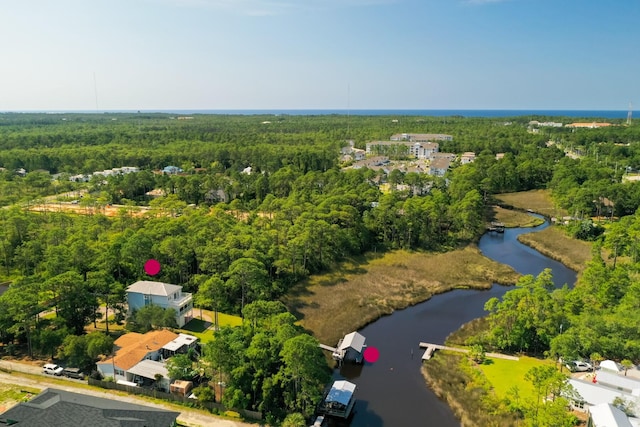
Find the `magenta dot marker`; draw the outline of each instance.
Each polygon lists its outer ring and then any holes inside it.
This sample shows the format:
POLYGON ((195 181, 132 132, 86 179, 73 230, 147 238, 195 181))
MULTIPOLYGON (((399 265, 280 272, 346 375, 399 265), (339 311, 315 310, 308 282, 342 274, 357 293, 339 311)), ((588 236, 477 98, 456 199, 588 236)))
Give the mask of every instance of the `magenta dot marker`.
POLYGON ((161 265, 160 264, 157 260, 153 259, 150 259, 145 263, 144 268, 145 272, 149 275, 153 276, 159 273, 161 269, 161 265))
POLYGON ((375 347, 368 347, 364 350, 363 357, 364 355, 364 360, 369 363, 375 363, 379 358, 379 350, 375 347))

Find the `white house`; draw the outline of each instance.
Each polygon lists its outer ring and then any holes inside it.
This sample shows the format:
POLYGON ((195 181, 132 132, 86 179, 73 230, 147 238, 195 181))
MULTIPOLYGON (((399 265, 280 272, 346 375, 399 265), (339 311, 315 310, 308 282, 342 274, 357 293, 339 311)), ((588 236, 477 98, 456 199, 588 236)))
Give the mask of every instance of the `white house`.
POLYGON ((193 303, 192 294, 182 292, 182 286, 152 281, 138 281, 127 288, 128 315, 131 315, 133 311, 148 305, 157 305, 163 308, 173 308, 176 312, 176 320, 178 327, 182 327, 193 318, 193 303))

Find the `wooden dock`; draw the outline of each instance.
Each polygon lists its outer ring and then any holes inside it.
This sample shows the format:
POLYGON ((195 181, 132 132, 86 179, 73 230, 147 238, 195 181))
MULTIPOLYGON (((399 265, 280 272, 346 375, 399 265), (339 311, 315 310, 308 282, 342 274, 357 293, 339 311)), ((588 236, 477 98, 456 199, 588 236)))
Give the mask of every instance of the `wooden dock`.
POLYGON ((500 233, 504 233, 505 229, 505 225, 503 223, 497 222, 491 222, 491 224, 487 227, 487 231, 500 233))
POLYGON ((332 347, 324 344, 320 344, 318 345, 321 349, 329 351, 333 353, 333 352, 337 352, 337 348, 332 347))
MULTIPOLYGON (((446 350, 465 353, 467 353, 471 350, 460 348, 452 347, 430 343, 419 342, 420 348, 426 348, 426 350, 422 357, 422 360, 428 360, 432 357, 435 350, 446 350)), ((520 359, 518 357, 497 353, 485 353, 485 357, 495 358, 499 358, 509 360, 517 361, 520 359)))

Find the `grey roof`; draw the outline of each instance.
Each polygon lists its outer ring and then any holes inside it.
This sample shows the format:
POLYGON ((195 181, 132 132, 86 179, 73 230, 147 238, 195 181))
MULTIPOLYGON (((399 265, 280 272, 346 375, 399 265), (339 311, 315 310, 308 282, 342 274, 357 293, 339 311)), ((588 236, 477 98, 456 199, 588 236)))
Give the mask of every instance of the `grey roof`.
POLYGON ((60 390, 48 388, 31 400, 17 405, 0 415, 0 419, 17 421, 16 426, 25 427, 91 426, 96 427, 168 427, 172 426, 180 413, 150 407, 60 390))
POLYGON ((182 286, 152 281, 138 281, 128 287, 126 291, 149 295, 167 296, 182 290, 182 286))
POLYGON ((614 399, 619 398, 631 403, 630 408, 629 409, 635 414, 639 413, 637 406, 635 403, 636 396, 626 392, 599 384, 598 382, 586 381, 570 378, 568 382, 588 405, 592 406, 604 403, 610 403, 614 401, 614 399))
POLYGON ((356 351, 361 353, 364 346, 364 343, 366 338, 362 335, 357 332, 353 332, 346 335, 345 336, 339 347, 339 350, 344 350, 349 348, 353 348, 356 351))
POLYGON ((128 373, 140 376, 146 378, 151 379, 155 379, 155 374, 161 374, 165 378, 169 378, 168 372, 164 363, 146 359, 141 361, 127 371, 128 373))
POLYGON ((589 411, 594 427, 633 427, 626 414, 616 407, 609 403, 605 403, 590 407, 589 411))
POLYGON ((343 405, 347 406, 349 402, 355 391, 356 386, 355 384, 345 380, 338 380, 333 383, 333 385, 324 401, 329 402, 337 402, 343 405))

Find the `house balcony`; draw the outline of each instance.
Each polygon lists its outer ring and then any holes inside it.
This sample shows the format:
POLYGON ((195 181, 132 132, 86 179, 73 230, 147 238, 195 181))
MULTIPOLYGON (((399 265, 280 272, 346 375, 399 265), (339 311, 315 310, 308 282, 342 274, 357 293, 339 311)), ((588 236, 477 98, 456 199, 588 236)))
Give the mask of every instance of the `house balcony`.
POLYGON ((174 309, 178 312, 180 312, 180 308, 185 306, 192 302, 193 297, 191 293, 182 293, 182 298, 175 300, 173 300, 168 303, 168 307, 174 309))

